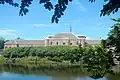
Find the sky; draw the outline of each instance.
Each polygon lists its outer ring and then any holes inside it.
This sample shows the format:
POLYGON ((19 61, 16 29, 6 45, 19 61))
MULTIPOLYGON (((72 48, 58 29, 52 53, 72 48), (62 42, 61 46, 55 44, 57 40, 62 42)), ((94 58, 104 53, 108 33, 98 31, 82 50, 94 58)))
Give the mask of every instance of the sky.
MULTIPOLYGON (((20 39, 31 40, 36 40, 43 39, 49 35, 53 35, 58 33, 61 32, 69 32, 70 30, 70 25, 72 28, 72 32, 77 35, 84 35, 88 38, 86 39, 100 39, 100 38, 104 39, 106 38, 111 26, 115 23, 115 22, 110 19, 112 18, 116 18, 120 17, 120 11, 114 14, 109 15, 111 16, 100 17, 100 11, 102 8, 104 3, 103 0, 96 0, 96 2, 94 3, 87 2, 90 0, 73 0, 73 2, 69 3, 67 10, 65 11, 65 15, 61 17, 59 22, 58 24, 54 23, 51 23, 51 19, 54 10, 50 11, 46 10, 42 4, 39 4, 39 0, 34 0, 33 4, 29 7, 29 13, 26 14, 28 15, 23 16, 19 16, 19 8, 16 8, 11 6, 7 4, 3 5, 0 5, 0 37, 4 37, 6 39, 10 40, 15 39, 18 37, 22 38, 20 39)), ((53 4, 54 4, 56 0, 52 0, 53 4)), ((20 0, 15 0, 18 1, 20 0)))

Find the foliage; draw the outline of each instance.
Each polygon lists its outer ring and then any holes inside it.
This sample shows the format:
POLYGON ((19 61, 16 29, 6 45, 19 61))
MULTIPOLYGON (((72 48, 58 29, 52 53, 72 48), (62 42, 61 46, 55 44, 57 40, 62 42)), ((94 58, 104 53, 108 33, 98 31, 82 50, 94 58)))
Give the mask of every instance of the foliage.
POLYGON ((62 46, 55 46, 39 47, 18 47, 6 49, 3 53, 4 57, 13 59, 15 58, 19 58, 17 59, 21 58, 24 61, 28 60, 31 61, 41 61, 41 59, 49 61, 61 62, 68 61, 72 63, 83 63, 83 66, 89 71, 87 72, 92 72, 92 76, 90 77, 95 78, 100 78, 104 76, 105 74, 113 72, 111 70, 111 68, 114 64, 113 60, 113 56, 110 52, 105 49, 100 45, 94 47, 90 46, 84 48, 82 47, 62 46))
POLYGON ((116 22, 111 28, 112 28, 109 33, 108 36, 108 37, 105 42, 106 49, 107 47, 110 51, 111 49, 111 51, 114 55, 118 55, 119 57, 115 57, 119 60, 120 60, 120 18, 116 18, 118 19, 111 19, 116 22))
POLYGON ((106 73, 111 72, 112 72, 111 69, 111 68, 114 64, 112 56, 112 54, 110 54, 106 49, 102 49, 104 48, 100 46, 94 46, 96 47, 91 47, 87 48, 85 54, 84 55, 84 59, 83 57, 85 66, 86 67, 88 71, 92 72, 93 76, 92 74, 91 77, 97 79, 95 78, 100 78, 104 76, 106 73))
POLYGON ((101 41, 101 46, 102 44, 103 48, 107 48, 107 43, 106 45, 107 41, 103 39, 101 41))
MULTIPOLYGON (((103 10, 102 8, 100 16, 110 15, 112 12, 114 14, 116 11, 117 13, 120 7, 120 0, 103 0, 106 2, 103 6, 103 10)), ((88 0, 91 2, 95 2, 95 0, 88 0)))
POLYGON ((4 47, 4 43, 10 40, 6 40, 2 37, 0 37, 0 49, 3 49, 4 47))
POLYGON ((113 18, 111 19, 116 22, 120 22, 120 18, 115 18, 117 19, 113 18))
POLYGON ((0 56, 0 63, 6 62, 4 61, 6 60, 5 57, 1 56, 0 56))
MULTIPOLYGON (((65 10, 66 10, 69 3, 73 1, 74 0, 57 0, 59 1, 56 0, 57 3, 54 5, 53 5, 51 0, 38 0, 39 2, 39 4, 43 4, 46 10, 47 9, 50 11, 54 9, 54 13, 52 17, 52 21, 51 19, 52 23, 56 22, 54 23, 58 23, 59 19, 59 17, 60 19, 62 15, 63 17, 65 10)), ((20 5, 19 3, 14 3, 13 0, 0 0, 0 4, 4 4, 7 3, 15 7, 20 7, 19 15, 21 16, 26 15, 29 11, 29 9, 28 9, 30 5, 31 5, 33 1, 36 1, 34 0, 21 0, 21 1, 20 5)), ((110 15, 110 13, 114 13, 113 14, 118 11, 118 10, 120 7, 120 1, 118 0, 103 0, 107 3, 103 5, 103 9, 101 11, 101 16, 110 15)), ((89 2, 95 2, 95 0, 89 0, 89 2)))
POLYGON ((119 42, 120 38, 120 18, 116 19, 111 19, 114 20, 116 22, 112 27, 112 28, 109 33, 108 36, 107 41, 106 39, 107 43, 107 46, 112 47, 116 48, 115 49, 115 51, 114 49, 115 53, 120 53, 120 40, 119 42))
POLYGON ((61 46, 57 46, 59 47, 53 46, 54 47, 47 46, 49 47, 19 47, 9 48, 4 51, 3 54, 6 58, 19 58, 31 56, 35 57, 35 56, 43 58, 47 57, 52 60, 52 59, 57 60, 57 58, 63 60, 70 60, 72 56, 72 50, 77 48, 79 47, 75 47, 61 46))
POLYGON ((4 47, 5 39, 1 37, 0 40, 0 49, 3 49, 4 47))

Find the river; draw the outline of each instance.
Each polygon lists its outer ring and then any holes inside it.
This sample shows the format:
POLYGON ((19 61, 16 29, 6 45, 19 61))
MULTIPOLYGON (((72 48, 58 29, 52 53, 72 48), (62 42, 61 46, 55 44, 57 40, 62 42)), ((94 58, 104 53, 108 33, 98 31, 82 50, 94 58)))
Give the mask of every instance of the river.
POLYGON ((90 74, 84 70, 80 68, 76 67, 78 68, 48 68, 44 67, 32 66, 24 65, 26 66, 20 65, 15 65, 7 64, 3 64, 5 65, 0 65, 0 80, 120 80, 120 75, 119 73, 115 75, 108 75, 102 78, 97 79, 93 79, 90 77, 89 76, 90 74))

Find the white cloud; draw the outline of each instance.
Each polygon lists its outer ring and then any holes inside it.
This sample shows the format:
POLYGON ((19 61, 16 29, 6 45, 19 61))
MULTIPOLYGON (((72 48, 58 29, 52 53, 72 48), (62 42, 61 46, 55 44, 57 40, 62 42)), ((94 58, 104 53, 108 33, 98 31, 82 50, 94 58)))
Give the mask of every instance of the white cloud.
POLYGON ((81 0, 75 0, 71 3, 76 6, 76 9, 80 10, 78 11, 86 12, 87 9, 85 7, 81 2, 81 0))
POLYGON ((81 5, 77 6, 77 9, 83 12, 86 12, 86 9, 83 5, 79 4, 81 5))
POLYGON ((0 29, 0 35, 2 36, 6 36, 17 35, 15 34, 16 30, 10 29, 4 28, 6 29, 0 29))
POLYGON ((90 28, 93 30, 102 30, 106 28, 106 27, 103 26, 103 24, 99 23, 95 24, 90 28))
POLYGON ((52 25, 50 24, 33 24, 34 27, 50 27, 52 25))
POLYGON ((72 3, 73 4, 81 4, 80 1, 81 0, 73 0, 72 3))
POLYGON ((100 23, 97 24, 98 27, 103 25, 100 23))

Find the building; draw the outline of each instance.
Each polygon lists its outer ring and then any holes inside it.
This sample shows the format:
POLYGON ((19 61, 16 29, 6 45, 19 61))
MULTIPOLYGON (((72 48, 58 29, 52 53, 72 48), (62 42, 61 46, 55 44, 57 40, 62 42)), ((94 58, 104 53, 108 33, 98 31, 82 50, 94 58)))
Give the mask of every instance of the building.
POLYGON ((94 46, 95 45, 100 44, 101 40, 88 40, 87 41, 86 36, 77 36, 71 32, 61 32, 63 33, 58 33, 52 36, 49 36, 42 40, 13 40, 9 41, 4 44, 4 48, 20 47, 33 46, 61 46, 59 45, 64 46, 77 46, 81 45, 83 47, 86 45, 90 45, 94 46))

